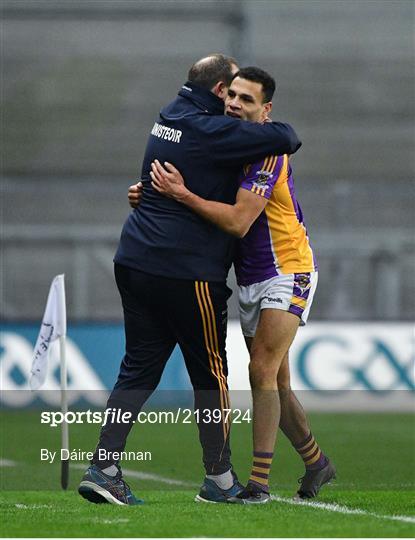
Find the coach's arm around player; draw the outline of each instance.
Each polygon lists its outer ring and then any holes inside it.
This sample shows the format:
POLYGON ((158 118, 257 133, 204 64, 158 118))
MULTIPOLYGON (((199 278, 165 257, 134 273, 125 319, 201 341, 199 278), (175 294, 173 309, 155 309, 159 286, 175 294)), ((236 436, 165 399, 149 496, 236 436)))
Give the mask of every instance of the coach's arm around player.
POLYGON ((138 207, 143 195, 143 184, 141 180, 140 180, 135 184, 129 186, 128 193, 128 199, 130 206, 134 209, 138 207))

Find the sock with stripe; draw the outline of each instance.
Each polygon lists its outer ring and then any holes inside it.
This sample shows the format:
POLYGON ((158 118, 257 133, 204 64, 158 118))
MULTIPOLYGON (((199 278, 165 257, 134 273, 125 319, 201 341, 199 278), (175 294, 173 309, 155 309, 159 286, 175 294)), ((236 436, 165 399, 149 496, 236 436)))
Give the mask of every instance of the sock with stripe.
POLYGON ((255 487, 257 487, 266 492, 269 493, 269 476, 273 457, 273 453, 267 452, 263 452, 253 451, 253 464, 250 477, 249 476, 248 484, 251 484, 255 487))
POLYGON ((317 470, 321 469, 326 466, 328 460, 321 450, 314 438, 311 431, 307 438, 297 445, 294 445, 294 447, 304 461, 305 466, 307 470, 317 470))

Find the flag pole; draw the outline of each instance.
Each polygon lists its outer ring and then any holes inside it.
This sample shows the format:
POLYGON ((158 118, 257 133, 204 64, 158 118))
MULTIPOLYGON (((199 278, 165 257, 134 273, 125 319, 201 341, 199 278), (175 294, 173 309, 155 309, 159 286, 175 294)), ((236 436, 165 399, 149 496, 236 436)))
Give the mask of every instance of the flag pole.
MULTIPOLYGON (((69 450, 69 433, 68 424, 65 419, 68 411, 67 380, 66 347, 66 324, 65 326, 65 332, 59 337, 60 355, 60 374, 61 396, 61 409, 64 419, 61 425, 61 449, 69 450)), ((66 490, 69 482, 69 459, 61 459, 61 485, 62 489, 66 490)), ((66 306, 64 282, 64 275, 62 275, 62 286, 59 290, 61 296, 59 304, 61 309, 61 320, 66 320, 66 306)))
MULTIPOLYGON (((66 336, 62 336, 59 338, 60 348, 60 372, 61 394, 61 409, 64 419, 61 425, 61 448, 64 449, 69 450, 69 437, 68 424, 65 419, 68 410, 67 389, 67 378, 66 355, 66 336)), ((61 459, 61 483, 62 489, 66 490, 69 482, 69 459, 61 459)))

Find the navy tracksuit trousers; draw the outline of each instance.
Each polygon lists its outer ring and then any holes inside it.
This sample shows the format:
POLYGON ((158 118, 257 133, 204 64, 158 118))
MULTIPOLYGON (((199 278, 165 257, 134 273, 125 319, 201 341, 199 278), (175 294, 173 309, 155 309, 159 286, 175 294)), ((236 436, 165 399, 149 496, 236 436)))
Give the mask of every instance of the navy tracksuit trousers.
MULTIPOLYGON (((176 344, 180 346, 194 391, 196 409, 222 410, 230 407, 227 383, 227 363, 225 347, 227 316, 227 300, 232 293, 225 283, 171 279, 148 274, 134 269, 115 264, 115 277, 122 301, 124 316, 126 344, 126 352, 121 364, 117 381, 107 403, 107 408, 113 408, 132 413, 132 419, 136 418, 144 403, 157 387, 166 364, 176 344)), ((225 414, 219 423, 201 421, 207 417, 200 415, 198 424, 199 436, 203 451, 203 460, 207 474, 220 474, 230 469, 229 422, 225 422, 225 414)), ((133 423, 109 423, 102 428, 98 445, 92 461, 102 468, 112 465, 113 460, 99 461, 98 449, 103 448, 108 452, 119 452, 124 450, 127 438, 133 423)))

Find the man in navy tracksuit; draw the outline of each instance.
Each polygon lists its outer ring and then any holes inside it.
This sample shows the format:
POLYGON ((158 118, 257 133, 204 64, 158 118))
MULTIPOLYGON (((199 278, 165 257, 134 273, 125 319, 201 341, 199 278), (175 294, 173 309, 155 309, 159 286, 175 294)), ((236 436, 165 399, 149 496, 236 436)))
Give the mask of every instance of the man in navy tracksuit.
MULTIPOLYGON (((269 154, 293 154, 301 144, 292 128, 286 124, 276 123, 256 124, 225 116, 223 100, 237 66, 233 59, 217 54, 196 62, 189 71, 188 81, 181 89, 176 99, 164 108, 151 130, 144 158, 141 177, 144 187, 143 197, 139 208, 130 214, 124 226, 115 259, 115 275, 123 306, 126 338, 126 353, 122 361, 118 379, 106 406, 131 412, 131 419, 135 418, 146 400, 157 387, 166 363, 176 344, 180 345, 195 393, 195 408, 200 412, 198 425, 206 476, 197 501, 224 502, 241 489, 230 464, 229 432, 230 426, 224 413, 219 423, 210 422, 201 411, 230 409, 227 382, 227 364, 225 346, 227 316, 227 300, 231 292, 225 283, 233 256, 234 240, 232 236, 212 225, 172 199, 164 197, 152 188, 150 176, 151 162, 156 159, 173 163, 182 173, 190 190, 207 199, 233 204, 238 187, 237 178, 243 164, 255 162, 269 154)), ((138 503, 123 480, 116 453, 123 451, 132 422, 126 423, 111 423, 103 427, 91 467, 87 470, 79 489, 81 495, 93 502, 110 502, 116 504, 134 504, 138 503)))

